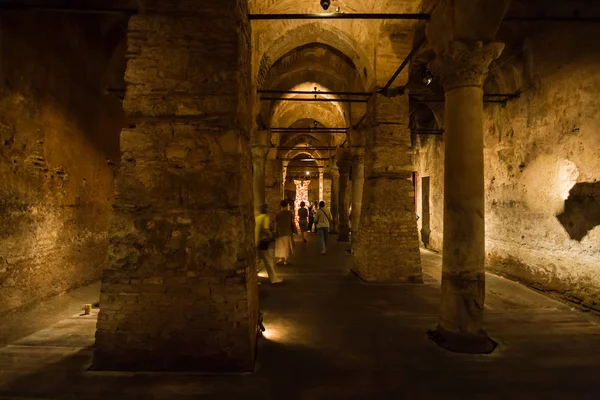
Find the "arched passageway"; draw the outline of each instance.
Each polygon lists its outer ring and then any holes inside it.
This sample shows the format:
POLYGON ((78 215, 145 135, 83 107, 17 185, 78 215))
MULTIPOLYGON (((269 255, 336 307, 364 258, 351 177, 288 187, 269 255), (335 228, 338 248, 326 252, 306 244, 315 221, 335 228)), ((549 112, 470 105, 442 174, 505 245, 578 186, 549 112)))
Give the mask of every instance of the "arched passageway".
MULTIPOLYGON (((0 352, 0 365, 15 362, 14 376, 0 375, 0 386, 35 397, 62 397, 60 375, 52 385, 26 384, 40 378, 52 382, 52 371, 80 371, 73 365, 83 359, 97 371, 256 371, 256 375, 201 390, 221 398, 269 393, 281 399, 291 386, 307 397, 398 397, 397 376, 417 385, 401 395, 452 393, 483 396, 490 390, 505 397, 538 393, 526 376, 566 398, 565 381, 586 392, 596 381, 572 364, 598 367, 597 327, 587 318, 485 270, 528 284, 594 313, 600 294, 597 184, 600 159, 596 128, 600 114, 594 97, 599 62, 594 44, 596 6, 532 1, 332 0, 328 17, 309 15, 323 11, 318 1, 204 0, 69 2, 54 0, 15 0, 0 3, 0 219, 7 226, 0 240, 0 344, 8 343, 66 315, 44 311, 98 303, 91 314, 72 318, 0 352), (303 199, 325 202, 331 217, 328 249, 323 256, 315 235, 297 245, 292 265, 280 268, 287 284, 273 287, 257 277, 257 212, 266 203, 272 218, 283 197, 299 199, 299 180, 303 199), (34 353, 58 362, 28 377, 19 363, 34 353), (502 349, 482 369, 477 357, 455 357, 434 346, 466 353, 491 353, 498 341, 502 349), (450 383, 441 390, 422 378, 433 374, 450 383), (497 381, 516 382, 515 388, 497 387, 497 381), (464 383, 475 375, 482 387, 464 383), (281 376, 287 364, 295 379, 281 376), (314 364, 317 373, 302 368, 314 364)), ((81 385, 72 392, 85 399, 99 387, 81 385)), ((107 394, 116 382, 100 374, 98 380, 107 394)), ((160 392, 171 380, 151 384, 160 392)))

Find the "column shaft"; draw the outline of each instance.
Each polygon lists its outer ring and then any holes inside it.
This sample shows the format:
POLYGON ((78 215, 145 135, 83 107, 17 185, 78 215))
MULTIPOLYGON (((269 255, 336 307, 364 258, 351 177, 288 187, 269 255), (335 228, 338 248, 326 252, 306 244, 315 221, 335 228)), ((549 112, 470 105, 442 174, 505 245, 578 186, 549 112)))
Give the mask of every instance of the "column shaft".
POLYGON ((266 155, 269 149, 262 146, 252 146, 253 162, 253 182, 254 204, 254 209, 256 214, 260 213, 260 209, 265 202, 265 179, 266 155))
POLYGON ((116 183, 116 196, 111 233, 108 266, 103 275, 93 368, 97 370, 166 370, 249 371, 253 370, 257 330, 258 300, 254 242, 254 224, 249 133, 252 126, 250 48, 247 1, 238 0, 206 0, 199 2, 172 0, 167 5, 154 1, 143 14, 132 16, 129 23, 127 90, 123 108, 136 123, 121 132, 122 161, 116 183))
POLYGON ((360 227, 354 246, 354 270, 365 280, 371 282, 405 282, 422 283, 422 276, 418 236, 414 206, 414 193, 410 178, 412 170, 410 135, 408 127, 409 110, 408 95, 389 98, 377 94, 370 99, 368 120, 370 128, 366 136, 366 170, 368 174, 364 186, 360 227))
POLYGON ((319 201, 324 201, 324 171, 320 171, 319 174, 319 201))
POLYGON ((349 170, 350 164, 346 161, 338 162, 338 167, 340 172, 339 177, 339 206, 338 213, 339 217, 338 226, 338 241, 347 242, 350 240, 349 230, 348 209, 348 205, 346 193, 348 188, 349 178, 349 170))
POLYGON ((269 214, 273 217, 271 221, 274 221, 274 215, 280 208, 280 202, 282 199, 282 161, 275 159, 276 153, 272 155, 269 155, 267 159, 266 172, 266 199, 265 201, 268 207, 269 214))
POLYGON ((443 250, 442 295, 439 323, 433 337, 439 344, 452 350, 471 353, 487 353, 493 351, 495 343, 489 339, 483 328, 483 316, 485 292, 485 230, 483 132, 483 85, 489 64, 500 55, 504 45, 493 43, 484 46, 481 42, 467 44, 453 41, 437 60, 437 67, 443 75, 446 92, 445 115, 444 237, 443 250))
POLYGON ((352 204, 351 219, 352 241, 354 243, 358 235, 360 224, 363 197, 364 177, 364 148, 355 146, 354 151, 352 169, 352 204))
POLYGON ((332 217, 331 229, 329 230, 333 233, 338 233, 339 211, 339 195, 340 191, 339 182, 340 174, 337 168, 332 168, 331 173, 331 204, 329 205, 332 217))

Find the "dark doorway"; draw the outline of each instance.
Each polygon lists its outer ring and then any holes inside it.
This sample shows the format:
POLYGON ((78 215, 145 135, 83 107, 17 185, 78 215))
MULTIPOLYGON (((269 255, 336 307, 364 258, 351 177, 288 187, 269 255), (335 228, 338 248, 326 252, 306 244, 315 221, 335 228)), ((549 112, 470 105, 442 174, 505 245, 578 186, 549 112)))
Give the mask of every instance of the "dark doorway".
POLYGON ((425 247, 427 248, 429 244, 431 231, 430 228, 430 177, 422 177, 422 194, 421 198, 422 202, 422 218, 421 239, 425 247))

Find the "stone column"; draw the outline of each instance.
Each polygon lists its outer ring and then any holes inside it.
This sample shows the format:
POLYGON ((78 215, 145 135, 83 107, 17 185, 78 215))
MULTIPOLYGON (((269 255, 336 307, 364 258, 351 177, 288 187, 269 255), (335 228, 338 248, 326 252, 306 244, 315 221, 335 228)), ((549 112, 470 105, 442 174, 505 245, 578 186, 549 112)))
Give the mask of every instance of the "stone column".
MULTIPOLYGON (((266 190, 266 201, 270 215, 272 216, 279 210, 282 197, 282 176, 283 172, 282 167, 282 162, 276 158, 276 149, 271 149, 267 156, 266 167, 266 180, 265 184, 266 190)), ((274 221, 273 217, 271 221, 274 221)))
MULTIPOLYGON (((282 196, 281 194, 281 199, 284 199, 285 197, 285 188, 287 176, 287 167, 288 163, 286 162, 284 162, 282 168, 282 179, 281 190, 282 196)), ((279 206, 278 209, 279 211, 279 206)))
POLYGON ((253 166, 253 182, 254 204, 255 215, 256 214, 260 213, 260 209, 263 204, 265 204, 265 178, 266 158, 269 148, 265 146, 252 146, 253 166))
POLYGON ((366 133, 366 146, 365 169, 367 174, 364 186, 360 227, 354 246, 354 270, 367 282, 402 282, 423 283, 419 244, 414 205, 414 191, 410 179, 412 171, 412 153, 409 126, 409 107, 408 94, 390 98, 385 97, 381 94, 375 94, 369 101, 367 123, 370 128, 366 133))
POLYGON ((469 44, 454 41, 440 54, 432 67, 443 76, 445 91, 445 132, 444 225, 442 295, 439 323, 433 337, 440 345, 456 351, 472 353, 485 353, 493 351, 495 346, 483 329, 483 318, 485 287, 485 238, 483 124, 483 87, 489 64, 501 54, 505 45, 498 43, 483 44, 479 42, 469 44))
POLYGON ((339 209, 339 192, 340 194, 339 182, 340 174, 336 164, 336 166, 332 167, 330 172, 331 176, 331 204, 329 205, 332 217, 330 233, 338 233, 339 209))
POLYGON ((321 170, 319 172, 319 201, 324 201, 324 172, 325 171, 321 170))
POLYGON ((364 147, 353 147, 352 174, 352 213, 351 217, 352 241, 354 243, 358 234, 359 230, 361 215, 363 194, 364 178, 364 147))
POLYGON ((250 34, 247 0, 207 0, 201 1, 171 0, 167 2, 150 2, 142 14, 131 16, 128 29, 127 91, 123 107, 133 121, 121 134, 122 159, 115 187, 116 191, 107 268, 103 273, 93 368, 97 370, 253 371, 258 319, 258 291, 255 259, 250 137, 252 122, 252 98, 250 34))
POLYGON ((348 204, 346 194, 348 188, 350 168, 350 162, 345 160, 337 162, 339 173, 339 208, 338 213, 339 217, 338 226, 338 241, 343 242, 350 242, 348 213, 348 204))

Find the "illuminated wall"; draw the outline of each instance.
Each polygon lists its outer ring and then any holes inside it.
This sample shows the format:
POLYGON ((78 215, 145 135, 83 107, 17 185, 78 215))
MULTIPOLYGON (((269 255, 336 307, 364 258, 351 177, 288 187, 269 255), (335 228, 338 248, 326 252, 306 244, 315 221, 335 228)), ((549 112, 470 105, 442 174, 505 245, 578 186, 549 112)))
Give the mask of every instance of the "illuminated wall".
POLYGON ((7 13, 0 16, 0 144, 0 226, 4 227, 0 240, 0 315, 16 310, 98 279, 105 262, 108 245, 108 224, 114 192, 113 179, 120 160, 119 137, 124 118, 119 98, 100 89, 110 84, 114 88, 118 80, 108 83, 111 75, 123 80, 125 65, 125 32, 115 19, 78 19, 63 15, 7 13), (120 36, 123 44, 119 62, 117 47, 120 36), (110 32, 115 32, 116 38, 108 38, 110 32), (111 59, 117 60, 113 71, 111 59))
MULTIPOLYGON (((510 93, 523 89, 522 97, 504 106, 493 104, 485 104, 485 139, 486 247, 488 269, 568 299, 579 305, 600 310, 600 227, 593 224, 598 211, 600 172, 600 110, 596 96, 600 88, 600 43, 586 40, 599 32, 597 27, 581 26, 576 29, 555 25, 536 32, 526 39, 527 46, 518 57, 507 55, 498 62, 504 66, 499 70, 494 68, 486 87, 486 93, 510 93), (574 202, 582 206, 565 208, 566 202, 574 202)), ((443 237, 443 138, 421 138, 417 141, 415 167, 421 177, 430 177, 431 246, 440 250, 443 237)))

